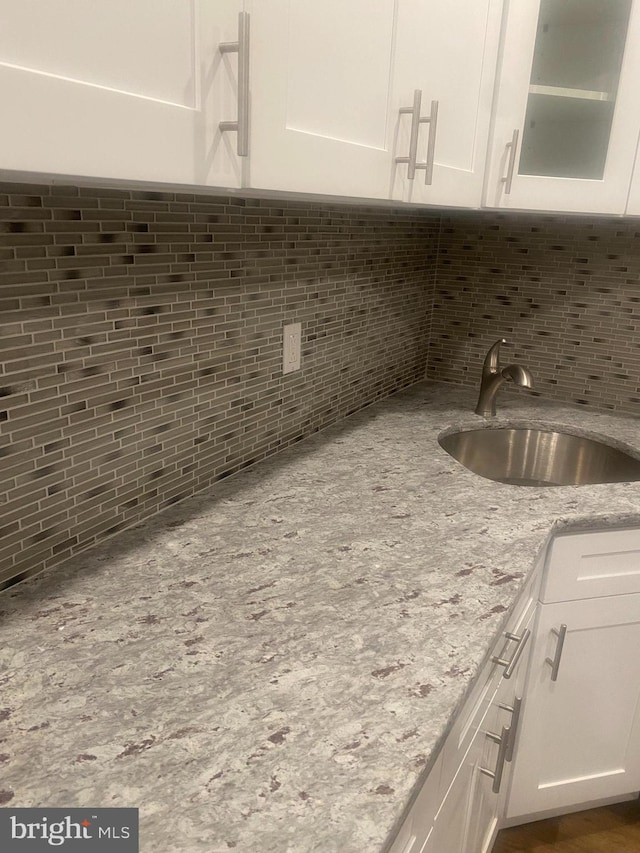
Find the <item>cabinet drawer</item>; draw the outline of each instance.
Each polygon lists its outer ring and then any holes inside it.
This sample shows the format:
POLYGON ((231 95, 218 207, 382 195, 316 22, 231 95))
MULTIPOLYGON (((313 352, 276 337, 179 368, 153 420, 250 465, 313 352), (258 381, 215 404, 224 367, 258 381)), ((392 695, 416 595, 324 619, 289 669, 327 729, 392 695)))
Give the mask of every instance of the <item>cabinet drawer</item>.
POLYGON ((562 534, 553 539, 549 549, 540 601, 549 602, 575 600, 640 592, 640 529, 603 530, 572 534, 562 534))

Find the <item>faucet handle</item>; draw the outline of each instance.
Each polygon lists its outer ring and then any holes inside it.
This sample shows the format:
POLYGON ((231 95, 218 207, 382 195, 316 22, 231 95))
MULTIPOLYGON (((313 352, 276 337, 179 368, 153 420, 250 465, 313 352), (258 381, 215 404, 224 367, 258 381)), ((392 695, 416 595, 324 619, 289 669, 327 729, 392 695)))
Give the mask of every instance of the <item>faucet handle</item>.
POLYGON ((489 372, 490 373, 497 373, 499 369, 499 363, 500 345, 507 343, 506 339, 502 338, 496 341, 489 349, 485 357, 483 365, 483 373, 489 372))

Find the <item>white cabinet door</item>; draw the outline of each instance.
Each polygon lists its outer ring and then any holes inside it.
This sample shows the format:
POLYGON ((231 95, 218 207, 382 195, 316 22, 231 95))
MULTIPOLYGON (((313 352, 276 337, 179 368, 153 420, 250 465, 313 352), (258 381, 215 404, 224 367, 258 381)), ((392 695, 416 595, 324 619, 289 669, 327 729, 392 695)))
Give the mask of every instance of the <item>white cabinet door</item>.
POLYGON ((420 849, 420 853, 485 853, 489 852, 496 834, 501 792, 507 780, 508 766, 504 759, 504 750, 496 740, 509 737, 508 725, 498 704, 494 699, 476 733, 437 814, 433 827, 425 845, 420 849), (495 779, 483 771, 498 773, 499 778, 495 779))
POLYGON ((484 747, 484 735, 479 731, 472 742, 438 812, 435 822, 425 844, 411 853, 457 853, 466 853, 466 845, 470 813, 473 782, 477 775, 477 768, 481 761, 484 747))
POLYGON ((640 101, 637 84, 640 73, 640 2, 633 0, 519 0, 508 5, 490 156, 485 203, 489 207, 624 213, 640 127, 640 101))
POLYGON ((498 813, 501 793, 506 782, 508 766, 504 760, 501 745, 493 739, 498 738, 509 738, 510 734, 508 727, 502 727, 502 716, 496 702, 494 703, 477 736, 478 747, 471 763, 472 767, 469 802, 467 809, 465 842, 462 849, 467 853, 486 853, 490 850, 497 831, 498 813), (499 772, 501 776, 499 790, 494 779, 482 771, 499 772))
POLYGON ((538 566, 525 585, 502 632, 491 649, 474 685, 458 714, 434 765, 406 815, 405 819, 390 849, 390 853, 484 853, 490 849, 504 804, 518 728, 519 710, 530 651, 530 635, 541 574, 538 566), (495 770, 498 760, 499 745, 486 732, 500 736, 504 726, 509 728, 509 749, 505 749, 499 793, 492 791, 494 780, 479 769, 495 770))
MULTIPOLYGON (((251 150, 248 185, 254 188, 451 205, 479 206, 497 50, 502 0, 455 0, 425 3, 421 0, 376 0, 374 10, 370 0, 324 0, 320 4, 296 0, 253 0, 246 5, 251 12, 251 150), (413 105, 414 90, 422 90, 423 116, 433 99, 439 102, 432 186, 425 186, 425 171, 418 171, 414 181, 407 180, 407 164, 396 164, 395 158, 408 156, 411 116, 398 111, 413 105)), ((421 125, 416 159, 425 160, 429 128, 421 125)))
POLYGON ((396 156, 409 155, 411 115, 398 113, 401 108, 411 106, 415 88, 422 92, 422 116, 429 116, 432 100, 437 102, 437 122, 434 129, 430 123, 422 125, 419 131, 417 157, 419 162, 427 162, 429 135, 435 133, 431 184, 425 182, 426 170, 419 170, 413 180, 409 180, 407 165, 400 163, 393 167, 392 197, 406 202, 478 207, 481 203, 500 31, 502 0, 449 0, 437 3, 426 3, 421 0, 402 0, 398 7, 394 69, 391 126, 393 132, 390 147, 396 156))
POLYGON ((389 849, 389 853, 422 853, 426 850, 425 845, 431 835, 434 819, 441 802, 441 784, 442 752, 438 757, 423 783, 398 833, 389 849))
MULTIPOLYGON (((509 679, 502 679, 492 700, 490 708, 481 727, 484 738, 480 761, 475 770, 469 806, 467 835, 465 853, 488 853, 492 849, 505 808, 519 732, 522 703, 530 653, 530 643, 526 643, 513 673, 509 679), (499 781, 482 772, 480 768, 501 773, 499 781), (495 737, 505 738, 507 743, 503 753, 495 737)), ((525 618, 518 627, 518 635, 523 636, 525 630, 532 630, 534 611, 528 610, 525 618)))
MULTIPOLYGON (((522 642, 515 666, 508 679, 504 677, 505 668, 498 667, 490 682, 488 695, 471 704, 478 710, 469 727, 474 733, 470 743, 462 753, 464 757, 436 815, 435 822, 422 853, 490 853, 504 809, 517 742, 521 704, 530 651, 528 642, 522 642)), ((511 623, 510 628, 517 627, 519 637, 524 637, 531 627, 533 612, 528 606, 522 615, 511 623)), ((449 738, 445 746, 441 787, 446 779, 447 753, 460 742, 454 725, 452 743, 449 738)), ((509 649, 509 657, 514 653, 515 649, 509 649)))
POLYGON ((55 174, 176 183, 240 186, 240 166, 234 148, 235 134, 220 134, 218 121, 235 118, 237 71, 232 54, 220 54, 217 44, 236 40, 241 0, 77 0, 0 0, 0 102, 3 118, 3 132, 0 136, 0 169, 55 174))
POLYGON ((640 655, 640 593, 545 605, 540 607, 530 673, 507 813, 507 818, 523 817, 554 809, 562 809, 640 790, 640 655), (561 625, 567 625, 561 657, 557 656, 561 625), (559 662, 556 681, 552 680, 552 661, 559 662))
POLYGON ((369 0, 324 0, 315 3, 304 0, 256 0, 246 3, 251 15, 251 149, 248 183, 255 188, 358 197, 388 198, 390 176, 387 123, 390 108, 396 0, 376 0, 374 11, 369 0))

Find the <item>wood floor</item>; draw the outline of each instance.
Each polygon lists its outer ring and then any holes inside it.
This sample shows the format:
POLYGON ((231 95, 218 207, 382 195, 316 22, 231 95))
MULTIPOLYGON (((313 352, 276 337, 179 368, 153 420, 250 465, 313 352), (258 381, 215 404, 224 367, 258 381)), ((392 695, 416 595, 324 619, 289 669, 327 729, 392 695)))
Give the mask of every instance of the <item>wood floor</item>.
POLYGON ((640 801, 634 800, 603 808, 590 810, 503 830, 499 833, 492 853, 640 853, 640 801))

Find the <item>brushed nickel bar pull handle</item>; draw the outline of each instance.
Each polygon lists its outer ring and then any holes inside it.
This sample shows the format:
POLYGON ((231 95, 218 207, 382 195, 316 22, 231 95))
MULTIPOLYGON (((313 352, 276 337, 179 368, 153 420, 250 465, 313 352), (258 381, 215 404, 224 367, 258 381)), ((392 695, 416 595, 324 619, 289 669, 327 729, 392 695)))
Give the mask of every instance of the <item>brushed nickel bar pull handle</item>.
POLYGON ((508 726, 503 726, 500 737, 491 732, 486 732, 486 736, 494 742, 499 744, 498 755, 496 761, 496 766, 494 771, 479 767, 480 772, 488 776, 493 779, 492 789, 493 793, 499 793, 506 759, 506 754, 510 739, 510 730, 508 726))
POLYGON ((506 149, 509 149, 509 157, 506 177, 501 178, 501 180, 505 185, 504 194, 510 194, 511 190, 515 167, 515 163, 519 136, 519 129, 514 129, 511 142, 507 143, 506 149))
POLYGON ((412 114, 409 147, 409 153, 407 157, 395 157, 395 163, 408 163, 407 178, 414 181, 416 170, 425 170, 425 185, 431 185, 432 181, 435 151, 436 133, 437 133, 438 101, 431 101, 430 116, 420 117, 422 90, 415 90, 413 103, 412 107, 400 108, 399 114, 412 114), (417 163, 417 152, 419 136, 419 128, 421 124, 430 124, 426 160, 422 163, 417 163))
POLYGON ((559 668, 561 660, 567 629, 567 624, 561 624, 559 630, 552 629, 552 633, 556 634, 558 638, 555 654, 553 659, 548 657, 544 660, 552 667, 551 677, 551 681, 557 681, 559 668))
POLYGON ((407 157, 395 157, 395 163, 408 163, 407 178, 414 181, 416 168, 417 152, 420 117, 422 90, 414 90, 414 98, 412 107, 400 108, 399 114, 412 114, 409 147, 409 153, 407 157))
POLYGON ((248 156, 249 150, 249 91, 250 29, 250 17, 248 12, 240 12, 238 18, 238 28, 239 36, 238 41, 221 43, 218 48, 221 54, 238 52, 238 119, 234 121, 219 121, 219 128, 221 132, 230 131, 237 131, 237 156, 248 156))
POLYGON ((507 639, 516 641, 517 645, 512 656, 509 660, 501 658, 497 656, 492 657, 491 661, 506 668, 502 676, 506 679, 510 679, 524 651, 526 645, 531 635, 531 631, 527 627, 520 636, 508 632, 504 634, 507 639))
POLYGON ((499 708, 510 712, 512 716, 511 721, 509 743, 506 751, 505 760, 508 762, 512 762, 514 754, 515 744, 520 719, 522 704, 522 697, 515 696, 512 706, 505 704, 499 704, 499 708))
POLYGON ((431 109, 429 117, 419 119, 420 123, 429 123, 429 131, 426 161, 424 164, 420 163, 416 165, 416 169, 425 169, 425 185, 431 185, 432 183, 437 128, 438 110, 439 102, 434 99, 431 103, 431 109))

